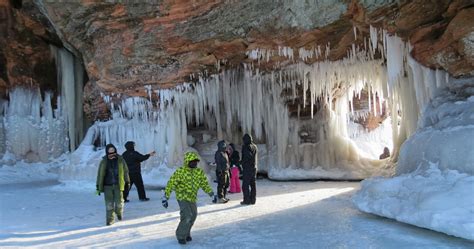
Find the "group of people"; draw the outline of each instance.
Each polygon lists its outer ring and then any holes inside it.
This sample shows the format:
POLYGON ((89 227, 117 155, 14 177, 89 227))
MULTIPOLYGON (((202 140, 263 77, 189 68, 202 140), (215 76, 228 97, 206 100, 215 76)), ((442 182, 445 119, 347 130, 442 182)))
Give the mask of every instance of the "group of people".
POLYGON ((106 145, 106 156, 104 156, 99 165, 96 184, 96 190, 97 196, 104 192, 104 196, 106 208, 106 224, 109 225, 113 224, 115 220, 114 215, 115 214, 118 220, 122 220, 123 208, 123 202, 129 202, 128 197, 131 186, 135 183, 137 189, 140 201, 148 201, 145 190, 141 173, 141 162, 145 161, 151 156, 155 155, 154 151, 144 156, 135 150, 135 143, 132 141, 127 141, 125 145, 126 151, 120 156, 118 155, 116 147, 112 144, 106 145))
POLYGON ((240 193, 240 174, 242 174, 242 186, 243 198, 242 205, 253 205, 256 201, 256 183, 257 165, 257 147, 253 142, 253 138, 248 134, 243 135, 242 155, 242 159, 240 159, 240 155, 232 143, 227 146, 224 140, 218 142, 218 149, 215 154, 217 189, 217 195, 214 202, 221 203, 227 203, 229 199, 227 197, 227 190, 230 186, 230 193, 240 193))
MULTIPOLYGON (((217 197, 214 193, 203 170, 197 166, 200 161, 199 155, 194 152, 185 152, 183 165, 174 172, 167 183, 162 201, 163 207, 167 208, 171 193, 175 191, 178 204, 180 208, 180 222, 176 231, 176 237, 179 244, 185 244, 192 240, 190 232, 197 216, 197 193, 200 188, 218 203, 227 203, 227 190, 230 186, 230 192, 239 192, 240 174, 242 175, 242 186, 243 198, 242 205, 252 205, 256 203, 257 148, 249 134, 243 135, 242 159, 233 144, 227 145, 225 141, 219 141, 218 149, 215 154, 217 185, 217 197)), ((103 192, 106 208, 106 224, 111 226, 115 221, 114 213, 119 221, 123 219, 123 203, 128 201, 128 196, 131 186, 135 183, 140 201, 148 201, 143 184, 141 173, 141 163, 156 153, 154 152, 144 155, 134 150, 134 142, 130 141, 125 144, 126 150, 122 156, 118 155, 116 147, 111 144, 106 145, 105 155, 99 165, 97 177, 96 192, 99 196, 103 192)))

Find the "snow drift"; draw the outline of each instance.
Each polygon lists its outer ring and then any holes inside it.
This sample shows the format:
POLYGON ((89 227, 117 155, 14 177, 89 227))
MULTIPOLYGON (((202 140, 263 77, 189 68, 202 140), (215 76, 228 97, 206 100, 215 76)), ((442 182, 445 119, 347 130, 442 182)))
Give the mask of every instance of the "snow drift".
POLYGON ((474 182, 474 176, 453 170, 440 170, 436 164, 431 164, 428 169, 421 169, 389 179, 383 178, 375 178, 363 181, 360 191, 354 195, 353 200, 357 207, 362 211, 391 218, 417 226, 443 232, 447 234, 472 240, 474 240, 474 200, 473 196, 474 182))

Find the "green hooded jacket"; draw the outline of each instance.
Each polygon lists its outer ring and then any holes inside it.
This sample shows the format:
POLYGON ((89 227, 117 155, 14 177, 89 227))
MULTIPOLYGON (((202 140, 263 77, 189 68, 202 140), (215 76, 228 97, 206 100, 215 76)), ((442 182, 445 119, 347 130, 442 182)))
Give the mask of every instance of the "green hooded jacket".
POLYGON ((200 188, 205 192, 209 194, 212 193, 212 189, 204 172, 201 168, 189 168, 188 163, 194 160, 199 160, 199 156, 194 152, 186 152, 184 160, 184 165, 177 169, 173 174, 169 180, 165 189, 165 197, 169 199, 172 191, 176 191, 176 199, 179 201, 183 201, 196 202, 197 198, 197 193, 200 188))
MULTIPOLYGON (((120 156, 118 156, 118 172, 119 176, 118 176, 120 191, 124 191, 125 187, 125 183, 130 183, 128 168, 126 163, 124 159, 120 156)), ((97 177, 96 186, 97 190, 101 192, 104 192, 104 180, 106 172, 106 165, 107 165, 106 161, 106 157, 104 157, 101 161, 99 165, 97 177)))

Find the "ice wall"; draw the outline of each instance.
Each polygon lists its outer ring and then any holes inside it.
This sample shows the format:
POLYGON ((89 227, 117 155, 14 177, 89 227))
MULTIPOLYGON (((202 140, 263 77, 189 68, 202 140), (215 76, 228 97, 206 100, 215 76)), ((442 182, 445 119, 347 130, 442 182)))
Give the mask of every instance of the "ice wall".
POLYGON ((25 159, 31 162, 41 161, 46 162, 52 158, 57 157, 66 152, 68 143, 66 133, 66 125, 59 109, 53 110, 51 104, 51 93, 46 92, 43 99, 38 88, 28 88, 16 87, 9 92, 9 101, 2 113, 2 122, 6 148, 6 157, 10 159, 17 160, 25 159))
POLYGON ((58 87, 61 97, 60 108, 66 121, 68 130, 69 148, 72 152, 79 145, 84 135, 83 104, 84 71, 81 61, 70 52, 63 48, 57 48, 51 45, 52 52, 56 59, 57 70, 58 74, 58 87))
POLYGON ((56 60, 58 75, 57 107, 53 110, 52 101, 54 93, 46 91, 42 97, 38 86, 16 87, 9 92, 9 101, 1 101, 1 114, 0 151, 9 163, 19 160, 25 159, 30 162, 46 162, 68 151, 74 150, 83 137, 83 112, 82 95, 84 71, 81 62, 65 49, 52 46, 51 51, 56 60))
MULTIPOLYGON (((400 146, 414 132, 423 109, 447 83, 449 77, 443 72, 430 70, 419 65, 409 55, 409 47, 399 38, 371 28, 371 35, 363 49, 354 45, 345 59, 338 61, 322 61, 309 65, 301 62, 270 72, 263 73, 249 64, 236 69, 209 76, 198 75, 196 83, 187 83, 172 89, 153 90, 148 86, 149 98, 127 98, 118 94, 103 96, 112 111, 112 119, 106 122, 99 122, 94 125, 102 145, 114 142, 121 151, 124 143, 129 140, 136 141, 138 150, 144 153, 155 150, 159 153, 153 164, 173 166, 180 163, 182 153, 188 149, 188 130, 197 127, 213 132, 217 138, 239 143, 243 133, 251 133, 258 143, 265 145, 267 163, 262 167, 274 179, 328 178, 343 179, 361 179, 377 174, 391 174, 390 170, 385 161, 366 159, 354 143, 348 130, 350 118, 354 114, 352 98, 366 88, 369 95, 368 111, 382 110, 381 104, 386 100, 391 113, 394 156, 390 159, 396 161, 400 146), (310 120, 291 117, 287 104, 300 99, 297 110, 310 109, 310 120), (374 59, 375 53, 381 53, 384 59, 374 59), (312 139, 308 141, 302 137, 309 135, 312 139)), ((269 59, 273 56, 283 56, 295 60, 295 50, 281 46, 277 51, 255 49, 247 54, 257 62, 269 59)), ((328 53, 329 45, 323 50, 318 46, 312 49, 299 49, 298 53, 301 60, 315 56, 319 58, 328 53)))
POLYGON ((385 68, 382 60, 373 60, 365 53, 354 51, 350 58, 336 62, 325 61, 311 65, 300 63, 287 68, 269 73, 262 73, 248 65, 207 77, 199 76, 197 84, 184 84, 175 89, 159 90, 155 92, 159 101, 155 103, 145 98, 129 98, 123 99, 117 95, 103 97, 111 107, 113 118, 109 121, 96 124, 102 145, 113 143, 120 146, 129 140, 137 141, 137 150, 145 152, 153 150, 158 152, 159 164, 177 165, 183 152, 187 148, 187 132, 189 127, 200 127, 215 132, 217 138, 239 143, 244 132, 252 134, 257 142, 265 144, 267 153, 266 160, 269 164, 262 167, 275 179, 327 178, 346 179, 359 179, 381 173, 380 162, 360 157, 357 148, 350 139, 347 130, 348 118, 351 111, 349 102, 353 93, 359 93, 365 86, 370 86, 371 95, 383 91, 383 86, 386 79, 385 68), (302 96, 306 96, 300 108, 311 108, 311 119, 302 127, 302 121, 291 117, 286 103, 302 96), (313 133, 313 142, 303 142, 299 134, 308 130, 313 133), (318 172, 317 174, 291 174, 296 169, 318 172), (317 103, 322 106, 321 110, 313 110, 317 103), (291 91, 290 95, 283 95, 282 91, 291 91), (334 89, 343 89, 335 93, 334 89), (302 92, 297 91, 302 88, 302 92))
POLYGON ((472 240, 474 232, 473 205, 472 190, 474 186, 473 176, 474 172, 474 115, 474 79, 452 79, 444 72, 423 67, 409 56, 410 47, 398 38, 384 34, 384 41, 387 60, 390 103, 393 124, 401 123, 393 132, 395 147, 400 149, 397 157, 398 161, 395 177, 386 179, 379 177, 363 180, 361 190, 354 196, 353 201, 360 210, 437 231, 472 240))

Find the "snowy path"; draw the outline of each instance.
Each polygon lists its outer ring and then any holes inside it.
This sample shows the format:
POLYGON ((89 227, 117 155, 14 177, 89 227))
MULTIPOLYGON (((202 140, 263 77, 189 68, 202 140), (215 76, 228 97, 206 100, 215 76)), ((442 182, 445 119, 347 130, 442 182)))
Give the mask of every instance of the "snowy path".
MULTIPOLYGON (((362 213, 353 207, 350 198, 359 183, 336 182, 273 182, 265 180, 258 180, 258 197, 256 206, 240 206, 241 194, 230 195, 231 202, 227 204, 211 204, 209 198, 201 192, 198 210, 199 215, 193 230, 193 241, 186 246, 192 248, 422 248, 474 248, 474 243, 439 233, 406 225, 390 220, 362 213)), ((94 196, 93 191, 85 192, 70 191, 53 182, 32 185, 22 184, 0 186, 0 248, 13 247, 36 247, 53 248, 85 246, 92 247, 180 248, 173 235, 178 222, 179 213, 177 204, 173 198, 170 202, 170 207, 166 210, 161 207, 161 191, 147 191, 151 201, 145 203, 137 201, 136 191, 132 190, 130 203, 126 204, 125 220, 117 223, 110 227, 105 226, 103 197, 94 196)))

